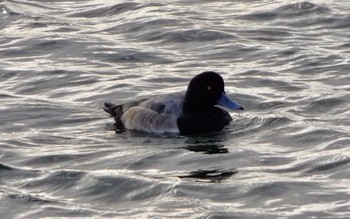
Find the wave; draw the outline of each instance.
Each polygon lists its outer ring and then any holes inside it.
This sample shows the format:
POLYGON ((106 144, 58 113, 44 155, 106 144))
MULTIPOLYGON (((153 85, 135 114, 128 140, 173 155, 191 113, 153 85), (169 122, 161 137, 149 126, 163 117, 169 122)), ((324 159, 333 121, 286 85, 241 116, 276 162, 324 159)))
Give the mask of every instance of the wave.
POLYGON ((304 1, 306 2, 301 2, 289 4, 273 9, 268 11, 258 12, 254 12, 250 14, 242 16, 241 18, 246 19, 258 21, 269 21, 279 19, 289 19, 293 18, 304 17, 312 15, 325 15, 331 13, 331 9, 325 6, 318 5, 310 2, 304 1))

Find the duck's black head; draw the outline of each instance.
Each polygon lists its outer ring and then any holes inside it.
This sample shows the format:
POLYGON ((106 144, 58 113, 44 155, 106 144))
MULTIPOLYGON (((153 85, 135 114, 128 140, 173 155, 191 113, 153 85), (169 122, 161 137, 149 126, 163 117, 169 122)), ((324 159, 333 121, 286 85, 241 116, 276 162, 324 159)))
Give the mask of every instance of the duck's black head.
POLYGON ((211 110, 214 105, 221 105, 234 110, 243 109, 243 107, 235 103, 228 98, 225 93, 224 85, 224 81, 222 77, 217 73, 212 71, 208 71, 200 74, 194 77, 189 83, 185 97, 184 108, 184 112, 191 112, 211 110))
POLYGON ((184 107, 184 111, 195 111, 199 110, 202 111, 210 108, 214 106, 217 102, 221 95, 224 91, 224 83, 223 79, 220 75, 215 72, 209 71, 200 74, 194 77, 189 83, 185 97, 184 107))
POLYGON ((177 123, 181 134, 190 134, 217 131, 222 130, 232 119, 229 113, 222 109, 214 106, 216 105, 220 105, 233 110, 243 110, 243 107, 229 99, 225 93, 224 86, 224 80, 220 75, 211 71, 204 72, 196 76, 190 81, 185 97, 183 112, 183 116, 178 118, 177 123))

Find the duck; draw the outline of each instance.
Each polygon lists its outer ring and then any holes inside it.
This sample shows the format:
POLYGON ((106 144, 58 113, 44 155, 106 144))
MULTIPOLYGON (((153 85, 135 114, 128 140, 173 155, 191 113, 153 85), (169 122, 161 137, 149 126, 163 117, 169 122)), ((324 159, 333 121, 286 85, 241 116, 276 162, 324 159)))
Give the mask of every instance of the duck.
POLYGON ((179 92, 155 96, 133 101, 118 105, 105 101, 103 110, 115 119, 115 126, 117 130, 122 131, 130 130, 156 134, 171 133, 183 135, 188 135, 221 131, 232 121, 232 118, 226 110, 244 110, 244 107, 229 98, 224 89, 224 80, 221 75, 213 71, 205 71, 192 78, 189 83, 185 93, 179 92))

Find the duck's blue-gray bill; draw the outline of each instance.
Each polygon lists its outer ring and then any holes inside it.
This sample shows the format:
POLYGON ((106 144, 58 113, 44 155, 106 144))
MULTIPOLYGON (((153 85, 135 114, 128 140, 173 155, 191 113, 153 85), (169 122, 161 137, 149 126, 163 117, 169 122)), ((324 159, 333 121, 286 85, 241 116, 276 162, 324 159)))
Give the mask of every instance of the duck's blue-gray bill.
POLYGON ((233 101, 224 93, 222 93, 220 98, 217 103, 219 105, 227 108, 233 110, 244 110, 244 107, 233 101))

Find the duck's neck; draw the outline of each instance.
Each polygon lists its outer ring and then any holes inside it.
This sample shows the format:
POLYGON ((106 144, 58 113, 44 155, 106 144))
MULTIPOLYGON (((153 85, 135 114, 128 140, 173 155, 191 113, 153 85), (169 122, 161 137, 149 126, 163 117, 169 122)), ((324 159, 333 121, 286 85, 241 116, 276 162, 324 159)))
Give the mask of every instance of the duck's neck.
POLYGON ((185 102, 183 108, 183 115, 187 116, 185 115, 198 114, 207 113, 213 110, 214 106, 206 106, 199 104, 189 104, 185 102))
POLYGON ((214 104, 209 101, 210 98, 203 98, 203 96, 198 95, 198 93, 192 93, 187 92, 185 96, 184 104, 183 106, 183 110, 184 114, 189 113, 193 113, 206 112, 212 110, 214 104))

